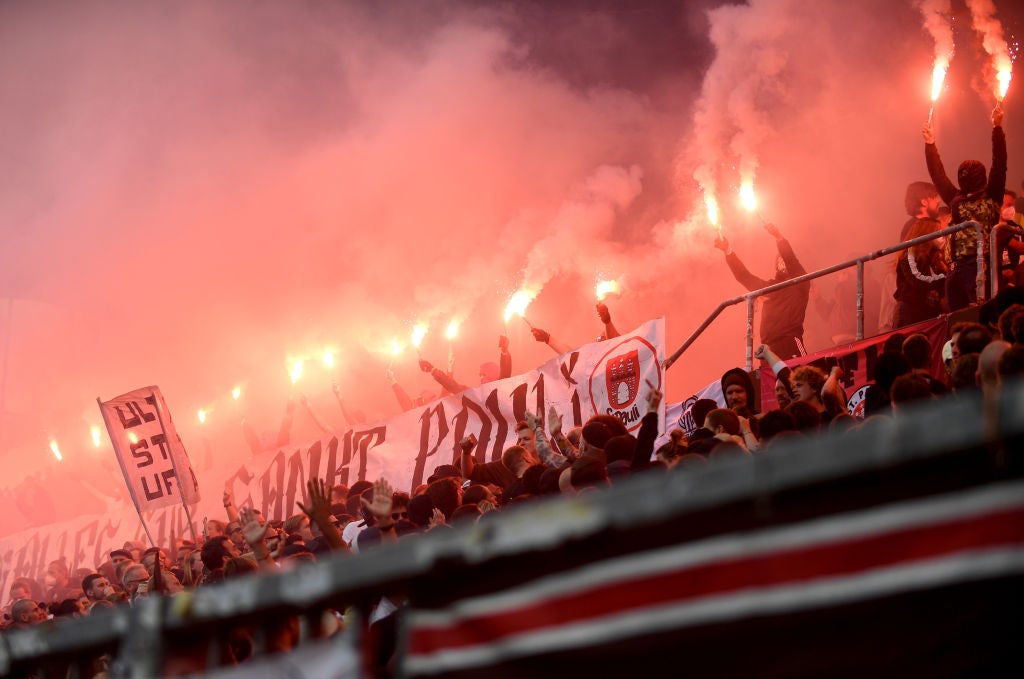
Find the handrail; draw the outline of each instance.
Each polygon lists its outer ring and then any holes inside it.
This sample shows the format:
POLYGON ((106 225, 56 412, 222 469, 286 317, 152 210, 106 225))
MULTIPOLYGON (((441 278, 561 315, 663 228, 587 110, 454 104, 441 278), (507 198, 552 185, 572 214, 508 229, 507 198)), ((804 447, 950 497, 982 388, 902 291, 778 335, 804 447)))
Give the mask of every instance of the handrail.
POLYGON ((949 235, 973 226, 977 228, 977 253, 978 271, 976 279, 979 300, 984 299, 984 280, 985 272, 984 252, 985 238, 979 223, 975 221, 967 221, 962 223, 852 259, 763 288, 722 302, 672 355, 665 359, 663 366, 667 371, 678 359, 721 313, 726 308, 747 300, 746 370, 751 372, 753 360, 753 318, 754 300, 761 296, 830 274, 853 266, 857 266, 857 340, 864 339, 863 283, 864 263, 907 249, 916 245, 949 235))

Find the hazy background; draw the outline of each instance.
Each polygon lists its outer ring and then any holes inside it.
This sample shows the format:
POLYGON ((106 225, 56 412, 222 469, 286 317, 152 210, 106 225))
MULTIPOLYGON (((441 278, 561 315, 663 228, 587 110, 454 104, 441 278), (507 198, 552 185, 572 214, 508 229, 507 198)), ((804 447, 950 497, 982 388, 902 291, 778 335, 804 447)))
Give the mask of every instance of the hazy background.
MULTIPOLYGON (((523 283, 541 289, 526 316, 572 346, 594 340, 601 329, 592 305, 598 276, 617 278, 624 292, 608 300, 616 324, 625 331, 652 317, 665 316, 671 353, 721 300, 743 293, 715 249, 693 172, 699 167, 714 169, 726 236, 753 272, 769 276, 776 252, 757 219, 735 207, 740 170, 755 171, 762 215, 780 226, 809 270, 896 242, 907 182, 926 178, 920 129, 928 113, 934 44, 914 3, 885 0, 727 4, 709 1, 337 2, 31 2, 0 3, 0 454, 4 462, 1 533, 103 507, 80 481, 114 497, 124 492, 108 443, 93 448, 88 428, 101 423, 95 400, 154 383, 161 386, 202 478, 249 457, 238 423, 246 417, 262 436, 275 431, 288 396, 302 391, 328 426, 344 424, 329 387, 336 379, 350 404, 374 421, 399 410, 385 377, 393 337, 407 344, 414 322, 431 322, 421 353, 443 367, 449 344, 442 332, 453 317, 462 323, 454 346, 456 378, 473 384, 480 361, 495 360, 505 302, 523 283), (303 378, 292 388, 287 361, 307 357, 303 378), (328 347, 338 362, 331 370, 318 360, 328 347), (59 464, 47 446, 57 439, 65 459, 59 464)), ((947 170, 971 156, 990 162, 991 73, 963 3, 953 2, 956 54, 934 118, 947 170)), ((738 306, 723 316, 668 373, 668 399, 676 402, 743 361, 743 312, 738 306)), ((1005 103, 1011 188, 1021 189, 1024 79, 1019 73, 1005 103)), ((532 368, 553 355, 515 318, 508 327, 516 373, 532 368)), ((408 348, 394 362, 395 375, 411 394, 437 389, 408 348)), ((1022 5, 1004 0, 994 6, 1015 55, 1024 20, 1022 5)), ((811 351, 825 347, 836 331, 811 303, 807 335, 811 351)), ((314 438, 318 432, 299 409, 292 441, 314 438)), ((817 284, 818 297, 829 300, 834 282, 817 284)))

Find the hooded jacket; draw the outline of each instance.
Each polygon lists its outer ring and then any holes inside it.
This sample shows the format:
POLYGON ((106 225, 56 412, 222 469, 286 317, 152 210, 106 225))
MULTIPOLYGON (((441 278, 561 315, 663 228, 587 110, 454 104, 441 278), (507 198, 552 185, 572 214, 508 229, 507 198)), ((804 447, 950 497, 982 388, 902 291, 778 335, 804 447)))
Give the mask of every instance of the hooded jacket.
MULTIPOLYGON (((994 126, 992 132, 992 165, 986 181, 985 166, 978 160, 963 161, 957 170, 958 187, 946 175, 936 144, 926 144, 925 148, 927 165, 930 176, 944 202, 951 208, 953 224, 974 220, 981 224, 987 250, 990 231, 999 221, 1006 181, 1007 165, 1007 154, 1005 134, 1001 126, 994 126)), ((950 252, 953 262, 974 259, 977 253, 977 229, 968 228, 951 235, 950 252)))
MULTIPOLYGON (((746 408, 750 412, 743 412, 737 413, 742 416, 747 417, 758 412, 755 407, 755 393, 752 379, 748 373, 741 368, 733 368, 724 373, 721 379, 721 386, 724 400, 726 388, 729 384, 736 383, 740 383, 745 388, 747 396, 746 408)), ((728 407, 727 401, 725 406, 728 407)))

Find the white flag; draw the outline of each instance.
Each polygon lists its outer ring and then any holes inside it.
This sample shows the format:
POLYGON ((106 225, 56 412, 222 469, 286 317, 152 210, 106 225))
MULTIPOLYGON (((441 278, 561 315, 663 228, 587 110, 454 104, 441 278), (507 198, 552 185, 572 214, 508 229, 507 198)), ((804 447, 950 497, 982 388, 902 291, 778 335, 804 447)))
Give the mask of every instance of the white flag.
POLYGON ((193 504, 200 499, 198 485, 187 454, 176 431, 162 395, 158 387, 151 385, 100 403, 100 408, 129 490, 138 510, 147 511, 179 503, 193 504))

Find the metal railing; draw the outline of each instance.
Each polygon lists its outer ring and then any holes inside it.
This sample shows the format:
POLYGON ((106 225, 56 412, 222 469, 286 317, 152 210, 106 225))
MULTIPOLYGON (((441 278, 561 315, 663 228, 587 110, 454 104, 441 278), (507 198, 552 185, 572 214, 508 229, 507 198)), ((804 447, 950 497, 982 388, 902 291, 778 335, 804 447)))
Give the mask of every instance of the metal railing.
MULTIPOLYGON (((984 406, 980 392, 970 392, 849 432, 791 441, 765 456, 714 460, 708 465, 665 474, 641 474, 607 490, 523 505, 472 523, 374 548, 358 555, 328 559, 314 565, 279 574, 247 577, 167 598, 148 598, 136 607, 122 607, 58 625, 47 624, 0 634, 0 676, 66 677, 67 664, 75 665, 103 652, 111 655, 110 677, 151 677, 160 674, 162 658, 192 647, 201 639, 216 639, 233 626, 269 624, 282 617, 298 615, 308 621, 325 608, 353 604, 365 612, 377 597, 399 591, 414 596, 418 591, 436 593, 438 573, 460 573, 467 583, 493 575, 489 570, 496 562, 515 559, 512 570, 538 564, 537 554, 576 541, 642 532, 654 526, 685 525, 691 517, 715 508, 735 507, 756 498, 749 512, 770 512, 771 498, 865 474, 880 497, 888 497, 877 488, 879 472, 936 460, 954 488, 980 482, 979 473, 964 475, 963 466, 940 462, 961 451, 983 451, 994 478, 1003 479, 1024 434, 1024 382, 1005 386, 993 410, 984 406)), ((334 642, 318 642, 315 634, 301 634, 312 645, 359 645, 350 629, 334 642)), ((257 651, 249 668, 273 660, 257 651)), ((213 671, 218 663, 210 662, 205 671, 213 671)))
POLYGON ((674 353, 664 361, 664 369, 670 368, 679 358, 726 308, 747 301, 747 310, 745 368, 749 373, 753 367, 753 338, 754 302, 759 297, 852 267, 857 266, 857 340, 864 339, 864 263, 908 249, 916 245, 949 235, 971 227, 977 227, 977 272, 976 281, 977 297, 979 301, 985 299, 985 236, 977 221, 967 221, 924 236, 907 241, 822 269, 775 284, 722 302, 674 353))

